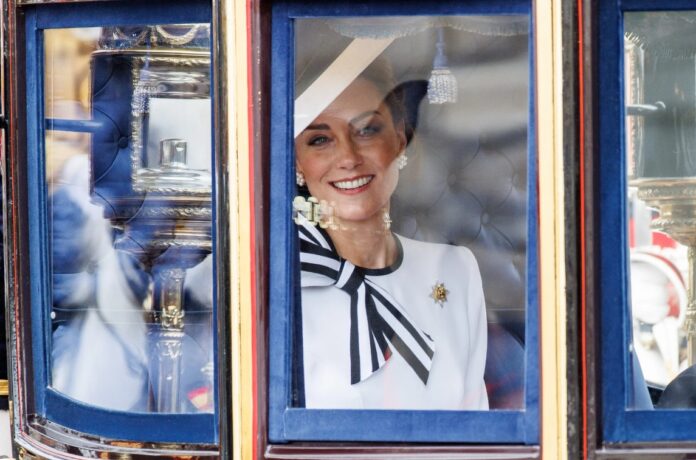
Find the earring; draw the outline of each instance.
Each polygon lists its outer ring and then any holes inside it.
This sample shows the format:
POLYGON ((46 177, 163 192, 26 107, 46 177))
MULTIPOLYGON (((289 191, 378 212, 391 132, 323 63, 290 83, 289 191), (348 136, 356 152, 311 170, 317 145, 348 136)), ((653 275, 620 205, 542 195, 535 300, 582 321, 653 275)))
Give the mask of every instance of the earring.
POLYGON ((297 171, 296 174, 296 181, 297 185, 301 187, 305 185, 306 182, 303 174, 299 171, 297 171))
POLYGON ((399 169, 400 170, 401 170, 406 166, 408 162, 408 158, 405 153, 402 153, 398 156, 397 161, 397 165, 399 169))
POLYGON ((392 222, 390 215, 388 211, 384 211, 383 216, 383 225, 385 230, 389 230, 391 226, 392 222))

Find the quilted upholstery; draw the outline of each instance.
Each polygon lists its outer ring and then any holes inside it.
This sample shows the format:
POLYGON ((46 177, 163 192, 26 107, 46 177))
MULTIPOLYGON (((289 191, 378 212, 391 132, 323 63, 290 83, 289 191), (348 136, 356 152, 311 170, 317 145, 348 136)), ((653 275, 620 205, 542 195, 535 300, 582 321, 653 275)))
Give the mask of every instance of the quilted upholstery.
MULTIPOLYGON (((400 182, 392 201, 391 215, 396 233, 416 239, 442 243, 467 246, 474 252, 481 270, 489 320, 489 348, 486 376, 491 408, 515 408, 523 405, 526 292, 528 178, 529 64, 526 39, 519 36, 488 37, 452 31, 448 43, 451 70, 459 82, 459 101, 455 104, 434 105, 423 99, 418 108, 418 120, 414 137, 408 148, 409 163, 401 172, 400 182)), ((394 68, 399 79, 427 79, 430 71, 429 62, 421 68, 405 57, 415 45, 405 40, 390 47, 392 62, 408 62, 409 68, 394 68)))
POLYGON ((112 218, 119 215, 118 197, 130 196, 137 199, 131 188, 131 139, 130 135, 132 82, 130 58, 122 55, 97 55, 92 62, 93 85, 92 110, 92 119, 101 126, 92 135, 92 151, 100 153, 91 155, 91 168, 93 188, 93 199, 105 209, 105 218, 112 218))
POLYGON ((402 181, 392 204, 394 220, 397 224, 397 232, 414 238, 469 247, 475 254, 481 270, 487 304, 491 315, 511 324, 519 320, 523 323, 513 326, 517 335, 523 338, 525 299, 526 226, 526 132, 515 133, 517 139, 492 140, 466 139, 462 142, 444 140, 436 133, 427 133, 428 153, 418 153, 405 172, 408 181, 402 181), (419 187, 411 187, 409 183, 417 183, 419 187))

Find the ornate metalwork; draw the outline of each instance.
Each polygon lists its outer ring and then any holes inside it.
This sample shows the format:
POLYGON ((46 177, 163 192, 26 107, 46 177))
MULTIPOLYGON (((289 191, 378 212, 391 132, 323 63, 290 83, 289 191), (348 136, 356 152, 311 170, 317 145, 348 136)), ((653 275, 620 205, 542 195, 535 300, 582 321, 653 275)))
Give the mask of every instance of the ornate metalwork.
POLYGON ((162 285, 160 296, 160 303, 159 307, 160 321, 161 326, 166 330, 182 331, 184 323, 183 296, 185 270, 178 268, 168 269, 160 270, 157 275, 161 279, 162 285))
POLYGON ((163 46, 180 47, 196 47, 209 40, 210 28, 208 24, 171 24, 167 25, 157 25, 122 27, 124 26, 106 27, 99 43, 100 49, 129 49, 139 47, 159 47, 163 46))
POLYGON ((142 54, 134 54, 132 60, 132 82, 133 88, 131 132, 132 148, 132 182, 134 191, 139 192, 168 193, 209 194, 211 189, 210 171, 200 171, 196 170, 180 171, 175 178, 158 168, 154 168, 144 164, 146 160, 144 141, 145 121, 150 110, 150 100, 154 97, 161 97, 181 99, 206 99, 210 97, 210 61, 209 52, 189 50, 181 54, 173 54, 168 50, 157 50, 142 54))
MULTIPOLYGON (((182 345, 181 341, 183 334, 175 336, 173 335, 168 339, 160 339, 156 345, 160 359, 174 360, 179 359, 182 355, 182 345)), ((168 412, 172 410, 159 410, 162 412, 168 412)))
MULTIPOLYGON (((212 219, 212 211, 208 208, 193 207, 167 208, 162 207, 158 208, 149 208, 141 210, 139 215, 142 217, 163 218, 183 219, 192 218, 207 220, 212 219)), ((173 193, 173 190, 168 191, 173 193)), ((162 193, 167 193, 163 191, 162 193)))
MULTIPOLYGON (((625 54, 624 58, 626 69, 626 97, 627 105, 632 106, 644 104, 643 92, 643 74, 644 56, 643 51, 639 45, 634 43, 628 39, 625 40, 625 54)), ((643 117, 635 116, 631 116, 626 118, 626 145, 628 168, 628 177, 634 177, 637 169, 637 161, 642 150, 643 140, 644 121, 643 117)))
MULTIPOLYGON (((126 57, 125 62, 129 62, 133 90, 130 108, 131 115, 130 190, 125 187, 123 195, 109 198, 114 212, 110 222, 122 232, 115 245, 117 249, 127 251, 136 256, 154 278, 154 305, 152 311, 155 321, 151 326, 149 334, 156 356, 151 356, 150 371, 154 381, 155 410, 159 412, 179 412, 180 396, 179 384, 182 362, 182 344, 186 322, 183 293, 186 270, 200 263, 212 251, 212 185, 210 169, 196 169, 188 156, 189 143, 182 137, 152 138, 159 143, 159 156, 147 150, 148 124, 159 120, 159 114, 152 114, 153 98, 161 98, 171 102, 210 98, 210 54, 208 49, 155 49, 101 50, 96 53, 115 53, 126 57)), ((206 130, 199 137, 208 139, 200 141, 210 143, 210 133, 206 130)), ((174 114, 186 118, 189 113, 174 114)), ((200 162, 210 161, 201 157, 200 162)), ((161 127, 168 122, 160 122, 161 127)))
MULTIPOLYGON (((28 435, 33 439, 31 447, 36 449, 36 442, 73 455, 89 458, 115 458, 119 455, 126 454, 141 456, 146 455, 174 459, 188 458, 192 459, 213 458, 220 458, 216 446, 211 444, 192 445, 168 443, 137 442, 118 440, 111 440, 69 430, 44 418, 36 416, 29 416, 28 435)), ((32 459, 45 458, 45 452, 39 456, 27 453, 25 449, 25 459, 32 459)), ((21 439, 17 439, 18 443, 22 443, 21 439)), ((20 451, 25 448, 20 446, 20 451)))
POLYGON ((183 184, 179 186, 164 187, 153 185, 149 186, 136 188, 135 191, 140 192, 149 192, 155 194, 160 194, 160 195, 176 193, 188 193, 192 197, 199 197, 209 195, 210 191, 201 190, 201 188, 188 188, 183 184))
POLYGON ((144 44, 146 37, 150 34, 151 28, 147 27, 143 27, 141 31, 133 36, 134 35, 129 35, 123 31, 121 27, 114 27, 114 35, 119 39, 128 41, 129 46, 139 46, 144 44))
POLYGON ((643 179, 632 182, 635 185, 641 182, 648 181, 655 183, 652 185, 638 185, 639 188, 638 197, 645 201, 680 201, 685 198, 690 199, 696 198, 696 183, 692 183, 688 179, 674 178, 675 184, 658 184, 666 181, 660 180, 643 179))
POLYGON ((190 29, 182 34, 172 34, 166 30, 165 26, 154 26, 154 29, 161 38, 166 44, 180 46, 190 43, 197 35, 200 29, 207 26, 207 24, 192 24, 190 29))
POLYGON ((203 250, 210 251, 211 247, 210 241, 205 242, 198 239, 182 240, 184 239, 176 239, 178 240, 166 241, 155 241, 150 244, 148 248, 155 249, 159 249, 164 250, 172 248, 183 249, 187 249, 203 250))
POLYGON ((688 303, 684 325, 687 337, 687 351, 689 364, 694 364, 696 360, 696 220, 696 178, 663 178, 659 179, 636 179, 629 183, 638 189, 638 198, 650 205, 660 210, 660 217, 652 221, 652 227, 668 234, 674 239, 688 248, 689 273, 687 286, 688 294, 688 303))

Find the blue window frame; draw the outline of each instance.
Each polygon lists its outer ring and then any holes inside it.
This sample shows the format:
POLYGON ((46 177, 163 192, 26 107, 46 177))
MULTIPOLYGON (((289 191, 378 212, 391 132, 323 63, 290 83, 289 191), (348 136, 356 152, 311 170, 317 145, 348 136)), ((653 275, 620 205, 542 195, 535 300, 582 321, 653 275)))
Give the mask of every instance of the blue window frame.
POLYGON ((696 435, 696 411, 685 409, 654 409, 651 401, 640 396, 647 389, 638 362, 632 350, 632 344, 631 291, 629 243, 629 213, 627 167, 629 160, 626 137, 627 103, 624 87, 626 83, 624 55, 625 15, 637 12, 657 12, 687 10, 696 10, 696 1, 615 0, 597 3, 598 33, 598 121, 599 145, 594 158, 599 180, 595 201, 598 210, 597 215, 599 260, 597 282, 601 336, 601 377, 602 433, 604 442, 613 443, 672 441, 692 441, 696 435))
POLYGON ((171 24, 210 23, 212 15, 211 3, 204 0, 170 1, 154 0, 146 2, 105 2, 37 5, 25 7, 26 59, 27 145, 28 184, 29 210, 40 210, 28 213, 29 225, 31 276, 32 343, 35 359, 34 364, 35 408, 38 415, 68 428, 106 438, 150 442, 168 442, 204 444, 218 442, 217 412, 201 414, 163 414, 126 412, 101 409, 73 400, 49 387, 51 324, 48 307, 51 303, 50 251, 48 233, 49 208, 47 198, 44 149, 45 132, 51 128, 72 130, 70 122, 56 121, 50 128, 44 122, 43 103, 44 54, 43 31, 49 29, 108 26, 114 25, 171 24))
POLYGON ((269 442, 276 443, 299 441, 448 442, 537 444, 539 440, 539 346, 538 330, 536 161, 534 134, 534 89, 530 83, 527 149, 527 217, 526 298, 524 338, 525 342, 524 357, 525 364, 523 408, 519 410, 459 411, 356 410, 306 409, 293 402, 293 353, 298 325, 296 313, 300 303, 297 245, 291 202, 295 194, 295 177, 293 127, 295 20, 309 18, 332 18, 354 16, 505 15, 526 15, 529 19, 529 81, 533 82, 532 70, 533 54, 531 1, 476 1, 470 2, 444 1, 430 4, 420 3, 354 1, 346 2, 331 0, 319 3, 286 0, 274 2, 272 9, 271 150, 270 223, 269 331, 269 442))

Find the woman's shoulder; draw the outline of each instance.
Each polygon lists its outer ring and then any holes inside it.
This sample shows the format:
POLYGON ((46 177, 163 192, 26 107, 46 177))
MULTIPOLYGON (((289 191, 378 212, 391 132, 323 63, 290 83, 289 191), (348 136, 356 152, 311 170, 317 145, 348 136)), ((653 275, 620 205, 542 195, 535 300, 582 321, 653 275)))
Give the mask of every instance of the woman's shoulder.
POLYGON ((476 261, 474 254, 468 247, 441 243, 426 242, 409 238, 399 235, 397 235, 405 253, 422 255, 458 257, 475 263, 476 261))
POLYGON ((473 253, 468 247, 439 243, 426 242, 412 239, 397 235, 403 248, 404 261, 425 266, 430 264, 434 264, 444 269, 455 267, 460 270, 464 268, 468 268, 478 272, 478 264, 473 253))

